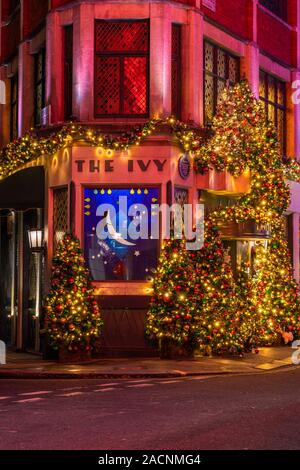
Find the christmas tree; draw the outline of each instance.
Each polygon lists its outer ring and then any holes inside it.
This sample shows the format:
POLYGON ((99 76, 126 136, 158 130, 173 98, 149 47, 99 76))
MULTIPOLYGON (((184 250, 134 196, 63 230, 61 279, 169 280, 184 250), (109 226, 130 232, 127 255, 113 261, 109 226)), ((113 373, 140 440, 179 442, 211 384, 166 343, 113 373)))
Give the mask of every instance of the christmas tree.
POLYGON ((253 296, 258 313, 260 323, 261 337, 260 343, 270 345, 280 342, 283 338, 286 343, 299 336, 300 328, 300 307, 298 285, 294 279, 288 250, 287 243, 279 238, 274 237, 266 248, 263 244, 257 244, 255 252, 253 287, 253 296))
POLYGON ((88 271, 85 267, 84 260, 79 240, 74 236, 67 234, 60 243, 53 260, 51 286, 51 290, 46 299, 45 306, 45 314, 46 330, 49 336, 51 345, 55 349, 67 348, 70 352, 83 351, 89 352, 92 350, 95 339, 100 336, 102 324, 98 304, 93 295, 93 290, 88 271))
POLYGON ((203 248, 192 255, 194 263, 195 283, 195 292, 196 308, 199 319, 197 326, 197 331, 199 340, 200 350, 207 353, 213 352, 218 353, 222 353, 226 351, 233 353, 238 353, 243 349, 243 345, 240 341, 239 334, 239 326, 241 313, 238 308, 238 304, 235 289, 233 274, 230 262, 230 257, 224 248, 216 227, 212 223, 207 223, 205 229, 205 239, 203 248))
POLYGON ((238 299, 240 315, 239 335, 245 352, 249 352, 257 347, 261 342, 260 338, 262 333, 261 324, 261 317, 257 308, 257 299, 255 299, 254 291, 253 278, 251 270, 251 262, 243 262, 240 267, 238 267, 236 279, 236 291, 238 299))
POLYGON ((186 351, 190 351, 194 349, 197 343, 197 334, 196 327, 198 319, 195 316, 195 311, 193 277, 193 266, 184 240, 177 240, 173 238, 164 241, 156 275, 153 284, 153 294, 149 311, 147 317, 147 335, 152 339, 159 341, 161 349, 166 345, 170 344, 182 346, 186 351))

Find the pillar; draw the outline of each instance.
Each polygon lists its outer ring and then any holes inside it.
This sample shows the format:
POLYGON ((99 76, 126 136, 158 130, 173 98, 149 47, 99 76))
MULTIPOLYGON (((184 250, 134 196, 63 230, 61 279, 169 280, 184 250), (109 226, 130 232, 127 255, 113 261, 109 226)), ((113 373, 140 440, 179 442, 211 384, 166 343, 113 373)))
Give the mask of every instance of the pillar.
POLYGON ((150 4, 150 21, 151 21, 150 36, 150 117, 154 116, 159 117, 171 114, 171 21, 168 15, 168 6, 160 4, 150 4))

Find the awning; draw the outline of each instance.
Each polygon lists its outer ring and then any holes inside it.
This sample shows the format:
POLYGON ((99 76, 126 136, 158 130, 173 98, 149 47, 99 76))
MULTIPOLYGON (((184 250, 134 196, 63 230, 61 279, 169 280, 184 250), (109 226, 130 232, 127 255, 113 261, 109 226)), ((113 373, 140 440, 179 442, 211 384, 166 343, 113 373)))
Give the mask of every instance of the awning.
POLYGON ((45 174, 44 167, 40 166, 35 167, 31 167, 20 171, 0 181, 0 209, 5 209, 24 210, 34 208, 43 208, 45 199, 45 174))

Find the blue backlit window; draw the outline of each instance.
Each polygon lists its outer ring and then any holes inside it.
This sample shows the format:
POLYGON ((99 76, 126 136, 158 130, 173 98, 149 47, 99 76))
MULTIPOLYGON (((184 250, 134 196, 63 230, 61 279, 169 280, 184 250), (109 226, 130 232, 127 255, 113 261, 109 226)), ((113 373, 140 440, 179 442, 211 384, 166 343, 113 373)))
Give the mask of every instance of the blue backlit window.
POLYGON ((159 203, 159 188, 147 187, 137 188, 84 188, 84 226, 85 258, 94 281, 147 281, 151 279, 157 266, 159 243, 158 239, 151 239, 151 224, 156 213, 152 206, 159 203), (122 237, 122 228, 127 229, 135 223, 139 229, 142 217, 149 228, 148 237, 144 239, 132 239, 129 232, 127 237, 122 237), (126 198, 128 209, 142 204, 146 209, 134 217, 128 214, 122 204, 120 206, 120 198, 126 198), (114 209, 110 211, 103 211, 103 215, 99 215, 99 208, 104 204, 109 204, 114 209), (104 232, 111 234, 106 238, 102 236, 104 232))

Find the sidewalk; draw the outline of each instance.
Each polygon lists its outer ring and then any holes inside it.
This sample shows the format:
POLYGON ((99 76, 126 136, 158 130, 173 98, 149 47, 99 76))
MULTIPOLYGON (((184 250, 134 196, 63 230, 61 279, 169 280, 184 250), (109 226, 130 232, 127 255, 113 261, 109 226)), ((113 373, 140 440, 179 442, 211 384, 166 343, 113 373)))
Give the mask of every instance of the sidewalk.
POLYGON ((23 353, 8 352, 7 359, 7 365, 0 365, 0 379, 59 379, 94 378, 141 378, 178 377, 204 375, 241 374, 261 373, 288 366, 293 367, 291 360, 293 350, 287 346, 279 348, 261 348, 259 354, 248 354, 241 358, 233 358, 203 357, 193 360, 161 360, 157 358, 130 358, 98 359, 86 364, 62 364, 52 361, 43 361, 41 357, 23 353))

